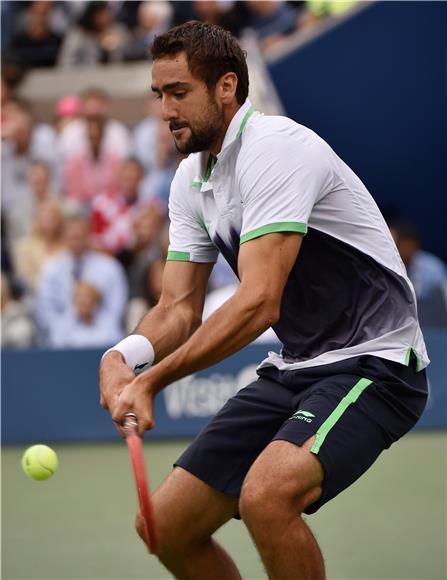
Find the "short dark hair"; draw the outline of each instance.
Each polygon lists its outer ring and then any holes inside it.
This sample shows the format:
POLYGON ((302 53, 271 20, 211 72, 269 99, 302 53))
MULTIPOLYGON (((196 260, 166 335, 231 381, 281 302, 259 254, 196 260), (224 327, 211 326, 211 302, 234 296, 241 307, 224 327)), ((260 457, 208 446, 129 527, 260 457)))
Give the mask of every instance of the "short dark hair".
POLYGON ((219 26, 197 21, 190 21, 173 28, 161 35, 156 37, 151 47, 151 55, 153 60, 176 55, 181 52, 185 52, 191 74, 205 83, 209 89, 213 89, 223 74, 234 71, 238 80, 236 92, 236 97, 239 104, 243 104, 248 95, 249 80, 245 54, 237 40, 231 33, 219 26))

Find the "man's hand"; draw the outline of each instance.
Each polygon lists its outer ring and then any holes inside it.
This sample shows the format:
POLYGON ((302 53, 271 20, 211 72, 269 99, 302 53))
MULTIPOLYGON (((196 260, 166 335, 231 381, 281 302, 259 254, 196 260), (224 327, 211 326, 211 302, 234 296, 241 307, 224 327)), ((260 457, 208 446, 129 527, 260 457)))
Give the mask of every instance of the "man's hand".
POLYGON ((146 430, 152 429, 155 424, 153 414, 153 403, 155 394, 150 390, 148 380, 149 371, 133 379, 130 383, 126 385, 119 395, 115 405, 111 410, 112 418, 118 425, 122 424, 125 415, 130 412, 136 415, 138 423, 138 431, 141 437, 146 430))
POLYGON ((125 363, 121 353, 112 351, 105 356, 100 367, 100 403, 101 407, 111 412, 116 407, 119 396, 125 387, 134 380, 134 373, 125 363))

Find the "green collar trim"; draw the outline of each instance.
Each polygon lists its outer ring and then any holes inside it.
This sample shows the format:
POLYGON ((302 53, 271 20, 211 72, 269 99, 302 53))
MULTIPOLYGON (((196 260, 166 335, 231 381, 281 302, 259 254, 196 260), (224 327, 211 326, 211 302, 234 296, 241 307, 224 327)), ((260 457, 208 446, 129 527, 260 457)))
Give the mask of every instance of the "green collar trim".
MULTIPOLYGON (((210 178, 213 166, 213 157, 210 152, 207 162, 204 176, 202 180, 194 179, 191 184, 192 187, 200 189, 204 182, 208 182, 209 178, 210 178)), ((243 132, 248 121, 251 116, 255 111, 253 104, 248 110, 244 116, 238 131, 236 137, 240 137, 243 132)))
POLYGON ((213 165, 213 157, 211 153, 210 153, 208 157, 205 173, 204 177, 203 178, 203 182, 207 182, 209 180, 211 173, 213 165))
POLYGON ((242 134, 249 119, 254 112, 255 110, 254 106, 252 105, 246 113, 241 123, 241 124, 237 133, 237 137, 238 137, 242 134))

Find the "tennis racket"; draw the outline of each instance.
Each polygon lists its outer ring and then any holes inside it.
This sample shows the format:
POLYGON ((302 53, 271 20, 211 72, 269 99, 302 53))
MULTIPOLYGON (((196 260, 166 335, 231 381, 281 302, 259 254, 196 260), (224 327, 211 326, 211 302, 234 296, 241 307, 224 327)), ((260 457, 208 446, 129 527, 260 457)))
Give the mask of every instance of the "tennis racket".
POLYGON ((150 553, 155 553, 157 547, 155 530, 152 507, 149 494, 149 489, 145 466, 141 439, 138 434, 137 427, 138 424, 136 415, 132 413, 127 413, 124 418, 124 428, 126 436, 126 441, 131 461, 137 492, 140 509, 144 523, 144 538, 147 546, 150 553))

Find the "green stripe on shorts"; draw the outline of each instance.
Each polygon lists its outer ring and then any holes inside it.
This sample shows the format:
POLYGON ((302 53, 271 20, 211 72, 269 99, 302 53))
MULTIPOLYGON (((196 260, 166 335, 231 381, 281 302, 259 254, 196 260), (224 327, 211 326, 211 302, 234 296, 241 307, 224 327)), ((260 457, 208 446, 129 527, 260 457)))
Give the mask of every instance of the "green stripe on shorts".
POLYGON ((340 402, 334 410, 320 427, 316 433, 316 439, 311 449, 311 453, 318 454, 322 444, 330 431, 335 425, 349 406, 353 403, 355 403, 361 394, 372 382, 371 380, 365 378, 361 378, 340 402))
POLYGON ((417 352, 413 347, 409 347, 407 351, 405 361, 405 365, 408 366, 410 365, 410 358, 412 353, 415 356, 416 360, 416 372, 419 372, 421 365, 419 357, 417 352))

